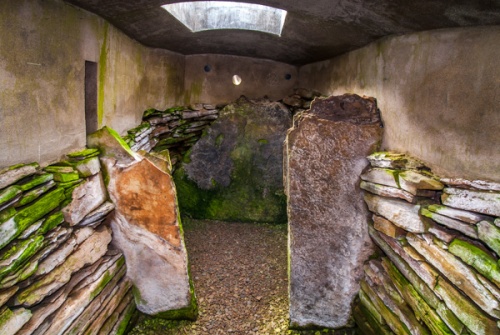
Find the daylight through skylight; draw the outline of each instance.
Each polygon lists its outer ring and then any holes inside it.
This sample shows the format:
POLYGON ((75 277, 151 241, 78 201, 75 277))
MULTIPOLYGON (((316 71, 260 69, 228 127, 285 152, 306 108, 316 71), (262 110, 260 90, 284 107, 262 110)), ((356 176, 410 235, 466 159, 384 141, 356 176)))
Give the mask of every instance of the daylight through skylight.
POLYGON ((274 34, 280 36, 284 24, 287 11, 262 5, 236 2, 218 1, 195 1, 191 2, 185 2, 163 5, 162 7, 166 10, 193 32, 218 29, 239 29, 259 31, 274 34))

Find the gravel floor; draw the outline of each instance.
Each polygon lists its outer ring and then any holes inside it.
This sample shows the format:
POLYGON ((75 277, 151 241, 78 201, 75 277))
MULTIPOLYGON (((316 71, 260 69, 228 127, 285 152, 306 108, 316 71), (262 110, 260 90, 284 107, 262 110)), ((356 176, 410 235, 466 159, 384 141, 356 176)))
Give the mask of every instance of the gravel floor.
MULTIPOLYGON (((288 331, 287 227, 283 225, 249 224, 190 220, 184 219, 185 238, 199 309, 199 316, 195 322, 183 321, 170 321, 155 319, 142 315, 130 335, 205 334, 236 334, 240 335, 253 334, 332 334, 333 331, 324 330, 314 331, 288 331)), ((335 334, 345 333, 336 331, 335 334)))

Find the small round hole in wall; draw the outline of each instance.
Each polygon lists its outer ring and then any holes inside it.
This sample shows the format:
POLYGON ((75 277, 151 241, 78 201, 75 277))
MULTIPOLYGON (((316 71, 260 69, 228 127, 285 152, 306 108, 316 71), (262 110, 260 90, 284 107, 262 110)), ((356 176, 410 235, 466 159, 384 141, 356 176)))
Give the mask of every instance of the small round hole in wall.
POLYGON ((290 80, 292 77, 292 75, 288 73, 286 75, 285 73, 285 78, 286 80, 290 80))
POLYGON ((207 65, 204 66, 204 71, 206 72, 210 72, 211 70, 211 66, 207 64, 207 65))
POLYGON ((241 84, 242 80, 240 76, 238 75, 233 75, 232 80, 233 84, 236 85, 236 86, 241 84))

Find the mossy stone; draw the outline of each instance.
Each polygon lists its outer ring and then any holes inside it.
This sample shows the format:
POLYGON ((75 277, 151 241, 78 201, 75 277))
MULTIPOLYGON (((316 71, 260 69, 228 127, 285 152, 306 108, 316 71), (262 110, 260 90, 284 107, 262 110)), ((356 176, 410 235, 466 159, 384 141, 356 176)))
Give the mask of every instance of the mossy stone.
POLYGON ((194 218, 244 222, 264 222, 283 223, 287 222, 286 205, 282 177, 283 143, 286 131, 291 125, 291 113, 280 104, 263 101, 250 101, 243 97, 221 110, 219 117, 203 134, 201 138, 183 157, 181 166, 173 173, 176 185, 181 212, 194 218))
POLYGON ((26 240, 22 240, 12 245, 10 249, 5 252, 2 256, 0 262, 4 262, 8 261, 13 254, 17 257, 9 264, 5 266, 0 266, 0 280, 1 280, 11 273, 16 272, 24 263, 28 259, 32 256, 44 246, 44 236, 38 235, 26 240))
POLYGON ((30 225, 46 215, 59 206, 65 199, 63 188, 58 188, 46 194, 45 194, 32 204, 20 210, 16 215, 0 225, 0 248, 2 248, 16 237, 30 225))
POLYGON ((53 180, 53 174, 49 173, 43 173, 45 174, 38 175, 34 177, 30 180, 18 185, 21 189, 23 191, 27 191, 37 186, 53 180))
POLYGON ((66 155, 68 158, 73 159, 88 158, 98 156, 100 153, 99 149, 93 148, 87 148, 82 150, 70 153, 66 155))

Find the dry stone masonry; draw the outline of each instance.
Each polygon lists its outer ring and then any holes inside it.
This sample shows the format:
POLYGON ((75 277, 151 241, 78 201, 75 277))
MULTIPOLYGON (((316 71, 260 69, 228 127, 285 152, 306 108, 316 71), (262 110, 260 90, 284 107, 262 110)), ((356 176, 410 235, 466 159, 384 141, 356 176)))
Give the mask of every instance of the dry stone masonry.
POLYGON ((500 269, 498 259, 500 255, 500 184, 476 180, 472 181, 456 178, 440 178, 432 174, 430 170, 417 160, 402 154, 380 152, 367 157, 372 167, 361 175, 361 188, 366 189, 365 200, 372 215, 369 231, 371 237, 384 253, 383 257, 369 261, 364 266, 365 276, 361 283, 359 302, 354 309, 354 315, 359 327, 367 334, 500 334, 500 269))
POLYGON ((375 99, 346 94, 342 96, 315 99, 309 111, 294 116, 294 126, 289 130, 285 143, 284 173, 288 203, 290 269, 290 326, 302 328, 314 326, 337 328, 352 326, 350 311, 352 303, 359 291, 359 282, 363 273, 363 264, 373 252, 374 248, 367 231, 367 212, 364 205, 362 193, 357 179, 368 163, 365 157, 376 149, 382 135, 381 122, 375 99))
POLYGON ((0 171, 0 334, 10 335, 49 334, 123 334, 131 317, 135 310, 130 281, 125 275, 126 269, 121 252, 111 247, 111 229, 104 221, 115 207, 108 199, 101 172, 98 150, 89 149, 69 154, 67 160, 42 168, 36 163, 11 166, 0 171))
POLYGON ((189 149, 192 145, 198 141, 206 127, 218 118, 219 112, 222 106, 216 106, 207 104, 197 103, 187 107, 183 106, 172 107, 162 111, 155 109, 149 109, 144 112, 143 117, 143 122, 138 126, 129 130, 124 138, 125 142, 129 145, 132 150, 137 151, 143 150, 147 152, 153 151, 160 153, 168 152, 172 164, 175 165, 189 149))

